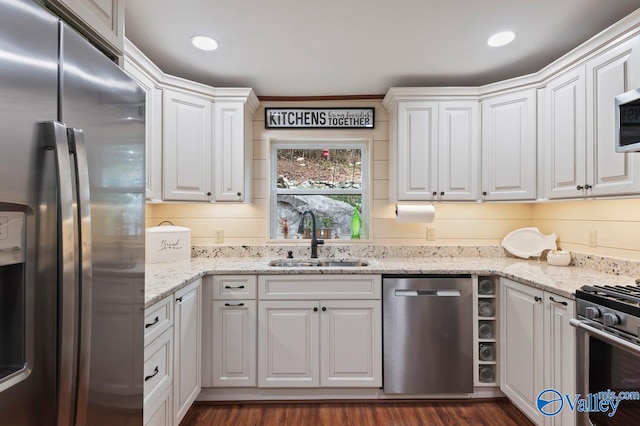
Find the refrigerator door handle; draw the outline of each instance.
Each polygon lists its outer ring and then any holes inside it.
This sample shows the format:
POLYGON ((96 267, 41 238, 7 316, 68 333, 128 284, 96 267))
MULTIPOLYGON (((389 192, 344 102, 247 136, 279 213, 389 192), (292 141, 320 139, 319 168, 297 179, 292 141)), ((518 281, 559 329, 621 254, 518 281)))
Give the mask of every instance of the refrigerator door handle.
POLYGON ((43 123, 44 147, 54 151, 58 199, 58 224, 60 235, 58 246, 59 255, 58 260, 58 287, 59 295, 58 312, 59 328, 58 396, 57 425, 71 425, 73 421, 75 400, 74 389, 76 384, 75 367, 75 323, 76 319, 75 298, 75 251, 74 242, 75 236, 73 206, 73 189, 68 140, 66 127, 59 122, 52 121, 43 123))
POLYGON ((80 308, 78 349, 79 353, 78 365, 77 388, 76 424, 81 425, 87 424, 87 414, 89 390, 91 338, 92 286, 92 252, 91 229, 91 216, 89 178, 84 132, 73 127, 67 130, 69 144, 69 148, 74 158, 76 182, 76 195, 78 214, 79 252, 78 264, 79 272, 79 298, 80 308))

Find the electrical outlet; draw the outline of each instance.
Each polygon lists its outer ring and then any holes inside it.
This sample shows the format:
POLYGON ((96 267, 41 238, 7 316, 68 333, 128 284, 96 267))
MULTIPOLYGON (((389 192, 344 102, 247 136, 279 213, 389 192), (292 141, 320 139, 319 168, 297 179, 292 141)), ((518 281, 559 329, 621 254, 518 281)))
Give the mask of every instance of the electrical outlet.
POLYGON ((426 230, 426 237, 427 241, 435 241, 435 229, 431 227, 427 227, 426 230))
POLYGON ((222 229, 215 229, 214 232, 214 239, 215 243, 223 243, 224 241, 224 230, 222 229))
POLYGON ((588 246, 591 247, 597 247, 597 231, 595 230, 591 230, 588 234, 588 246))

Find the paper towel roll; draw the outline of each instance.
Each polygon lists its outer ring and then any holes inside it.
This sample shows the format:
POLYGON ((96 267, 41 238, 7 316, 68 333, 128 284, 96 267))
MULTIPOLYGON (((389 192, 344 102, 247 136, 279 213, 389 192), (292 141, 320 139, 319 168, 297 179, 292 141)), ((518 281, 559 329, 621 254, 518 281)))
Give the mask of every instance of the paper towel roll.
POLYGON ((396 204, 396 221, 399 223, 428 223, 433 222, 435 215, 435 207, 431 204, 417 204, 396 204))

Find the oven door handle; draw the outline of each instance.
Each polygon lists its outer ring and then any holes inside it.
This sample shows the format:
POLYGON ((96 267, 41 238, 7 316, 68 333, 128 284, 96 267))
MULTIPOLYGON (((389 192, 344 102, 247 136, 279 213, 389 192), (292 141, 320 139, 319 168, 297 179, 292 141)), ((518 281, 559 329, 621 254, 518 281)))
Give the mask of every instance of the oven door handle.
POLYGON ((570 325, 578 329, 582 329, 589 334, 597 337, 601 340, 618 348, 640 355, 640 346, 639 346, 616 337, 591 326, 588 321, 582 321, 572 318, 569 321, 570 325))

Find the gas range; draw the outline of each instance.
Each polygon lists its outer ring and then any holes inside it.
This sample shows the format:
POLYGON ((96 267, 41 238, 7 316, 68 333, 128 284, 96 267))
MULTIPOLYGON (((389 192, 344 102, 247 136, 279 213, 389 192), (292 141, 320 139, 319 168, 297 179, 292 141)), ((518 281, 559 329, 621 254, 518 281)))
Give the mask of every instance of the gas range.
POLYGON ((617 335, 636 344, 640 344, 640 286, 636 285, 622 286, 599 286, 584 286, 576 292, 578 317, 592 321, 595 326, 599 325, 603 330, 617 335))

